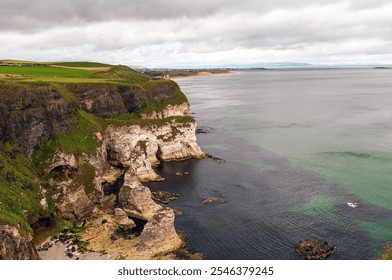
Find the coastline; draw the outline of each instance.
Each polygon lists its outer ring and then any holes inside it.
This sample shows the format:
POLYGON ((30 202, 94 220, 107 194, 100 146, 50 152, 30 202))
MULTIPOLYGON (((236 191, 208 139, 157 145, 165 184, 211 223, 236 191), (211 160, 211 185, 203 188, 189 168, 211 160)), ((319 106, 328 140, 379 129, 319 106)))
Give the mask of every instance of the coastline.
POLYGON ((239 74, 239 72, 237 71, 230 71, 222 73, 217 73, 206 71, 200 71, 202 72, 197 72, 197 74, 194 74, 186 76, 173 76, 169 78, 174 80, 179 79, 190 78, 201 77, 219 76, 234 74, 239 74))

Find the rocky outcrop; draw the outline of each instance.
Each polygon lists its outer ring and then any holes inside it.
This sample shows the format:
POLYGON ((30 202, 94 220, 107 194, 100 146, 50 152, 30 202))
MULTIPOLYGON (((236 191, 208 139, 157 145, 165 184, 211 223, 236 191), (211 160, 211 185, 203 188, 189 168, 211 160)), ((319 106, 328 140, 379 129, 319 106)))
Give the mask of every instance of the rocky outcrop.
POLYGON ((31 236, 25 237, 21 236, 17 228, 9 225, 0 225, 0 260, 18 260, 39 259, 38 255, 34 247, 31 242, 32 239, 31 236))
POLYGON ((122 228, 125 229, 134 228, 136 225, 134 221, 128 217, 128 216, 125 212, 125 211, 120 208, 115 208, 115 220, 118 225, 122 228))
POLYGON ((65 219, 72 221, 80 221, 89 217, 93 211, 97 202, 97 197, 92 194, 89 195, 87 194, 84 186, 80 186, 75 190, 68 190, 64 193, 60 203, 56 204, 58 211, 58 215, 65 219))
POLYGON ((137 250, 144 251, 148 250, 152 255, 168 253, 180 248, 182 246, 182 242, 176 231, 174 227, 174 222, 175 216, 173 210, 169 208, 161 207, 154 215, 151 220, 145 225, 140 237, 140 241, 137 246, 137 250))
POLYGON ((203 158, 204 154, 196 142, 195 129, 196 125, 194 122, 182 123, 172 122, 164 125, 146 126, 135 125, 124 127, 109 127, 106 132, 108 144, 108 160, 112 165, 122 167, 131 168, 141 181, 156 180, 161 178, 154 172, 152 166, 160 161, 167 161, 182 160, 192 158, 203 158))
POLYGON ((126 175, 124 184, 119 193, 118 199, 121 204, 123 209, 129 216, 143 220, 150 221, 155 214, 161 207, 152 200, 151 195, 151 191, 146 187, 141 184, 138 180, 136 176, 126 175))
MULTIPOLYGON (((88 84, 90 83, 84 83, 80 84, 69 84, 65 86, 76 98, 79 104, 85 111, 93 114, 100 117, 108 117, 128 112, 128 110, 126 106, 123 98, 122 93, 132 94, 132 89, 129 87, 119 85, 109 84, 105 84, 97 86, 97 83, 88 84)), ((141 104, 137 104, 133 103, 135 107, 139 107, 146 106, 147 103, 146 96, 144 93, 145 99, 141 104)))
POLYGON ((167 204, 171 201, 176 200, 179 198, 179 194, 170 193, 165 191, 159 191, 157 192, 152 192, 152 199, 155 201, 161 202, 162 203, 167 204))
POLYGON ((168 118, 174 116, 190 116, 191 114, 190 110, 189 105, 188 103, 181 103, 183 104, 171 105, 170 104, 161 110, 148 113, 145 113, 141 114, 141 118, 144 119, 161 119, 168 118))
MULTIPOLYGON (((150 190, 141 184, 142 181, 163 180, 152 167, 162 161, 184 160, 191 158, 201 158, 205 156, 197 144, 195 134, 196 124, 190 116, 189 105, 176 84, 171 81, 146 81, 143 87, 108 83, 87 83, 55 85, 1 85, 0 98, 0 141, 4 142, 9 141, 23 148, 23 153, 31 158, 34 148, 55 136, 72 131, 82 123, 79 119, 99 127, 95 133, 94 129, 88 136, 81 135, 81 140, 87 137, 93 138, 97 147, 94 155, 78 151, 73 154, 66 154, 60 145, 55 147, 42 145, 46 159, 41 161, 45 175, 35 181, 42 179, 49 174, 48 191, 41 186, 39 191, 45 194, 37 200, 45 211, 51 211, 53 201, 56 208, 54 215, 76 223, 97 220, 94 215, 103 209, 110 209, 104 213, 112 218, 109 222, 99 226, 120 229, 124 232, 142 230, 140 234, 133 234, 131 256, 138 258, 148 258, 178 249, 182 243, 174 227, 174 211, 157 204, 152 200, 150 190), (159 106, 167 104, 165 108, 151 112, 150 108, 141 114, 140 124, 118 126, 114 120, 99 119, 96 124, 97 117, 105 118, 146 108, 150 102, 160 102, 159 106), (49 152, 55 154, 47 160, 49 152), (110 196, 117 201, 104 199, 110 196), (85 111, 96 116, 86 115, 85 111)), ((37 259, 38 255, 31 244, 31 238, 20 235, 17 228, 7 225, 0 225, 0 258, 9 259, 37 259)), ((36 214, 36 219, 28 219, 27 226, 39 218, 42 213, 36 214)), ((55 140, 49 144, 58 144, 55 140)), ((29 184, 28 189, 35 187, 29 184)))
POLYGON ((301 255, 304 259, 311 260, 320 260, 325 259, 330 255, 336 252, 336 246, 332 245, 331 245, 325 241, 324 242, 317 240, 307 240, 303 241, 300 241, 299 245, 295 248, 295 251, 301 255))
MULTIPOLYGON (((61 133, 69 132, 76 127, 77 123, 76 115, 79 109, 99 117, 110 117, 124 113, 133 112, 146 108, 150 102, 160 102, 169 98, 175 98, 176 94, 181 96, 178 85, 171 80, 164 81, 152 81, 147 83, 146 90, 137 85, 127 85, 108 83, 68 83, 61 85, 38 85, 34 84, 24 85, 9 83, 1 83, 0 98, 0 141, 7 142, 12 142, 23 148, 25 155, 31 156, 34 148, 38 145, 61 133)), ((174 106, 172 115, 182 107, 174 106)))

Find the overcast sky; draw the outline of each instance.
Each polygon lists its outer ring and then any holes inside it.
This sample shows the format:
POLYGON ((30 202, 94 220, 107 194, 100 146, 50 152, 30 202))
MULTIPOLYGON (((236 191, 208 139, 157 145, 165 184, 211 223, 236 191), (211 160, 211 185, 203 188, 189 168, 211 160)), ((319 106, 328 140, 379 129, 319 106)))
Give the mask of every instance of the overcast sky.
POLYGON ((69 0, 65 1, 39 0, 30 1, 0 0, 0 59, 19 59, 41 61, 97 61, 111 63, 154 67, 202 66, 272 62, 301 62, 327 64, 364 64, 371 63, 392 64, 392 1, 376 0, 309 0, 305 1, 293 0, 274 0, 270 1, 254 0, 105 0, 69 0))

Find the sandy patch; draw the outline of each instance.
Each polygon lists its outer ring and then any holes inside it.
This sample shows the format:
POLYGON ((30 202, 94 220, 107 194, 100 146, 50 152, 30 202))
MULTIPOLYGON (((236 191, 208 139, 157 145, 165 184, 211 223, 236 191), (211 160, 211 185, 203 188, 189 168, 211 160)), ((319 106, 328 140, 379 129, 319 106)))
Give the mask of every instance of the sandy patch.
POLYGON ((72 257, 70 257, 67 253, 67 245, 61 243, 55 244, 53 243, 52 247, 45 251, 38 252, 39 255, 42 260, 108 260, 112 259, 112 260, 116 258, 116 256, 108 254, 106 254, 95 252, 90 252, 82 253, 78 252, 72 253, 72 257))

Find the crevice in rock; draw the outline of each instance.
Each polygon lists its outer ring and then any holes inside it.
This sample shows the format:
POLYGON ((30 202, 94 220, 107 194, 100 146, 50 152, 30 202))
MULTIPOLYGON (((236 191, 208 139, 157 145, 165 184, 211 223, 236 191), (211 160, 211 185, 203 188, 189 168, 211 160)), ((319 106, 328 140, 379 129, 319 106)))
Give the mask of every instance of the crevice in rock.
POLYGON ((51 173, 54 174, 53 179, 56 182, 62 182, 71 180, 75 177, 78 170, 77 168, 65 165, 61 165, 56 167, 51 170, 51 173))
POLYGON ((121 238, 129 240, 135 237, 136 237, 140 236, 144 229, 145 224, 148 222, 141 219, 134 218, 130 216, 127 216, 135 222, 136 226, 132 228, 124 228, 120 227, 116 229, 112 235, 110 237, 113 241, 119 239, 117 238, 121 238))
POLYGON ((112 166, 116 168, 122 169, 126 169, 125 168, 121 161, 117 159, 117 158, 114 151, 110 148, 106 148, 106 155, 107 153, 106 159, 108 163, 112 166))
POLYGON ((161 163, 162 161, 162 151, 160 146, 158 143, 158 148, 156 153, 156 157, 161 163))
POLYGON ((127 216, 135 222, 136 225, 133 229, 132 227, 133 234, 136 234, 134 235, 139 236, 144 229, 145 224, 146 226, 147 221, 141 219, 130 217, 132 216, 127 216))
POLYGON ((51 216, 47 217, 43 217, 41 218, 37 221, 30 225, 31 228, 35 231, 41 228, 48 228, 52 227, 56 225, 56 223, 53 217, 51 216))
POLYGON ((124 181, 125 171, 122 175, 117 178, 115 182, 112 183, 108 182, 103 182, 102 184, 102 188, 104 195, 109 195, 113 194, 117 196, 120 190, 124 183, 124 181))

